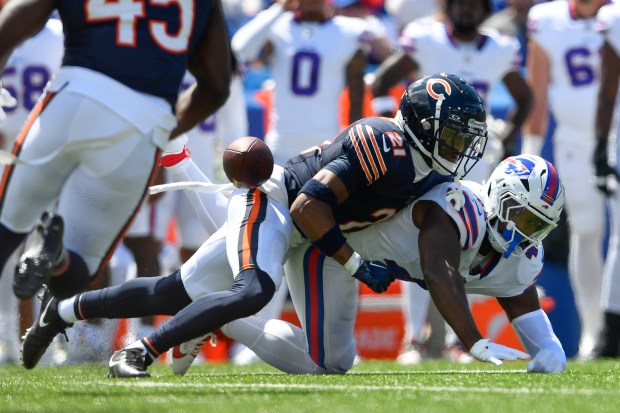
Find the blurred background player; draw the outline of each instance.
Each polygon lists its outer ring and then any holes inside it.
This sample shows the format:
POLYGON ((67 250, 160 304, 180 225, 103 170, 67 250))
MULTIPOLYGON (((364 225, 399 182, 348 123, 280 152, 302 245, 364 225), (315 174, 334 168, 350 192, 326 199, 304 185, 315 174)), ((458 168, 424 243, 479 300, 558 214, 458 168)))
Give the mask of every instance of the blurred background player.
POLYGON ((594 167, 599 189, 610 198, 610 210, 612 226, 602 286, 602 302, 604 313, 604 325, 594 351, 594 357, 618 357, 620 352, 620 192, 617 187, 618 181, 618 173, 616 169, 618 164, 618 152, 609 157, 609 150, 615 146, 617 152, 619 147, 617 142, 620 125, 620 101, 617 96, 619 92, 620 74, 620 5, 616 4, 602 6, 597 15, 597 29, 603 33, 605 40, 603 47, 601 61, 601 78, 598 99, 595 130, 597 143, 594 155, 594 167), (615 129, 612 124, 614 111, 617 115, 615 129), (608 179, 615 179, 614 187, 608 179), (615 166, 609 162, 611 157, 615 166), (611 145, 608 149, 608 140, 611 145))
POLYGON ((43 309, 54 294, 63 297, 85 290, 93 278, 102 272, 113 251, 136 212, 158 165, 160 151, 170 138, 188 130, 223 103, 229 93, 230 73, 228 34, 219 0, 195 5, 180 1, 175 7, 137 4, 129 8, 117 3, 65 0, 12 0, 0 11, 0 69, 4 70, 9 56, 17 46, 40 30, 54 10, 58 9, 66 38, 62 66, 48 85, 43 96, 34 107, 13 148, 17 161, 5 168, 0 188, 0 266, 4 267, 8 259, 36 225, 15 273, 13 292, 20 298, 30 298, 45 284, 48 292, 43 300, 43 309), (178 98, 178 90, 187 67, 198 77, 197 85, 178 98), (58 213, 40 213, 58 201, 58 213), (170 33, 168 24, 175 24, 179 33, 170 33))
MULTIPOLYGON (((489 0, 467 0, 459 1, 447 0, 445 7, 446 23, 429 18, 410 23, 403 31, 401 38, 402 51, 396 53, 378 67, 372 87, 374 97, 373 109, 387 117, 396 109, 394 99, 388 95, 389 89, 404 78, 411 75, 422 76, 438 71, 449 70, 468 80, 476 89, 488 106, 488 93, 498 83, 502 81, 515 102, 515 107, 506 123, 488 117, 489 139, 484 157, 468 175, 467 179, 480 182, 486 179, 502 157, 513 153, 515 140, 519 131, 529 112, 531 105, 531 92, 520 72, 521 56, 519 45, 515 38, 500 34, 493 30, 481 30, 481 25, 492 11, 489 0)), ((399 359, 403 363, 419 362, 430 296, 414 283, 403 283, 404 295, 403 307, 405 316, 405 346, 399 359)))
MULTIPOLYGON (((0 149, 10 151, 30 111, 35 105, 46 85, 60 66, 63 52, 63 38, 62 25, 59 19, 51 18, 36 35, 19 46, 10 56, 0 79, 2 85, 17 101, 15 107, 3 109, 7 117, 0 124, 0 149)), ((19 338, 32 323, 33 304, 31 300, 18 301, 12 291, 13 276, 18 253, 11 256, 4 267, 0 281, 0 364, 7 362, 17 363, 19 359, 19 338)), ((0 0, 0 9, 6 1, 0 0)))
MULTIPOLYGON (((273 153, 275 164, 283 165, 291 157, 317 144, 317 139, 331 139, 341 131, 340 116, 340 96, 347 89, 349 103, 348 124, 361 118, 364 90, 364 72, 374 36, 370 33, 368 24, 363 19, 341 16, 333 16, 332 6, 325 0, 280 0, 261 12, 237 31, 232 40, 232 47, 238 58, 248 64, 269 64, 273 78, 272 102, 265 140, 273 153)), ((288 293, 285 281, 270 304, 261 310, 261 315, 268 319, 279 317, 288 293)), ((233 359, 241 365, 256 360, 253 354, 239 347, 233 359)))
POLYGON ((571 0, 552 2, 536 5, 531 8, 528 17, 529 43, 528 47, 527 78, 534 95, 534 106, 524 128, 522 153, 540 154, 547 131, 550 110, 557 125, 553 137, 555 163, 566 187, 566 207, 570 236, 569 273, 581 322, 580 356, 587 356, 591 353, 602 324, 601 297, 601 287, 603 268, 603 256, 602 245, 605 228, 605 208, 603 194, 597 190, 592 178, 595 172, 592 163, 595 140, 596 97, 599 89, 600 77, 600 51, 603 45, 603 36, 594 29, 594 18, 599 8, 604 4, 605 0, 571 0))

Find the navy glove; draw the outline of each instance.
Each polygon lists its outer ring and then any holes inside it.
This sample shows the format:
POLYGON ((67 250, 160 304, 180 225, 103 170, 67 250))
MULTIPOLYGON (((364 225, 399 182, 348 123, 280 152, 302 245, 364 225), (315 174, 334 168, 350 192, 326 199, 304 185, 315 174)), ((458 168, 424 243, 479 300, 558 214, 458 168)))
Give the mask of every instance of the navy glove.
POLYGON ((599 140, 594 151, 593 160, 595 171, 595 183, 599 190, 603 192, 607 196, 611 195, 614 192, 615 186, 614 184, 620 181, 620 177, 617 170, 609 165, 607 153, 607 144, 606 140, 599 140))
POLYGON ((389 260, 385 260, 385 263, 380 261, 369 261, 362 259, 359 268, 351 275, 369 287, 375 292, 380 293, 386 291, 390 284, 398 277, 403 277, 402 273, 407 274, 406 270, 396 264, 396 262, 389 260))

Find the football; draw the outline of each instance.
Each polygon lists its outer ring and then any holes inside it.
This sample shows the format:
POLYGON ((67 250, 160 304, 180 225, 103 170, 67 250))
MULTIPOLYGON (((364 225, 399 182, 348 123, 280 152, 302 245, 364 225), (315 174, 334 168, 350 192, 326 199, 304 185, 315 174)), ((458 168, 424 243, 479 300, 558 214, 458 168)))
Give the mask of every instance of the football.
POLYGON ((270 178, 273 171, 274 163, 273 156, 269 148, 262 140, 255 137, 248 136, 239 138, 232 142, 225 150, 223 154, 223 169, 228 179, 238 188, 254 188, 259 186, 270 178))

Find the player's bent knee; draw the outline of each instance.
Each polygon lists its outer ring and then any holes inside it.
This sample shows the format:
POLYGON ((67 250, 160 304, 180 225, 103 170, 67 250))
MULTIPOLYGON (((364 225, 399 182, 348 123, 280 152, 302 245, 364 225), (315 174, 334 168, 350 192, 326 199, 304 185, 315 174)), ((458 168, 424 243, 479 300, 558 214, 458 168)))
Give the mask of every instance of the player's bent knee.
POLYGON ((258 268, 249 268, 241 271, 237 276, 230 290, 239 294, 239 301, 243 303, 244 313, 244 317, 252 315, 261 310, 274 296, 276 288, 275 284, 271 277, 265 272, 258 268))

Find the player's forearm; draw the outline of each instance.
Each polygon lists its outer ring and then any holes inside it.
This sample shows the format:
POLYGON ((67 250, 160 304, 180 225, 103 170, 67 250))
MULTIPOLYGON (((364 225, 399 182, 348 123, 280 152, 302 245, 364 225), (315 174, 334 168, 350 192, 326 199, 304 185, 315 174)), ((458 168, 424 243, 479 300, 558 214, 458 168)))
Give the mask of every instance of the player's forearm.
POLYGON ((211 87, 208 85, 202 85, 196 84, 191 86, 179 97, 176 107, 176 111, 177 125, 171 134, 172 138, 190 130, 200 122, 212 114, 225 103, 230 93, 228 85, 218 85, 218 87, 211 87))
POLYGON ((620 58, 609 43, 605 43, 602 53, 601 76, 601 80, 597 102, 596 121, 596 137, 600 140, 608 140, 612 119, 617 97, 617 92, 620 81, 620 58))
POLYGON ((476 326, 470 311, 468 302, 465 293, 462 280, 458 274, 455 274, 451 277, 428 276, 425 273, 425 281, 434 303, 446 322, 451 326, 457 336, 468 350, 482 337, 476 326))
POLYGON ((240 28, 235 34, 232 39, 232 48, 239 58, 245 61, 251 61, 257 59, 261 50, 268 40, 269 31, 272 25, 284 12, 283 6, 275 2, 272 6, 256 15, 253 19, 240 28))
POLYGON ((0 13, 0 69, 4 69, 7 61, 13 50, 21 43, 41 30, 52 12, 56 7, 56 2, 53 0, 27 0, 23 1, 10 1, 3 7, 0 13))

